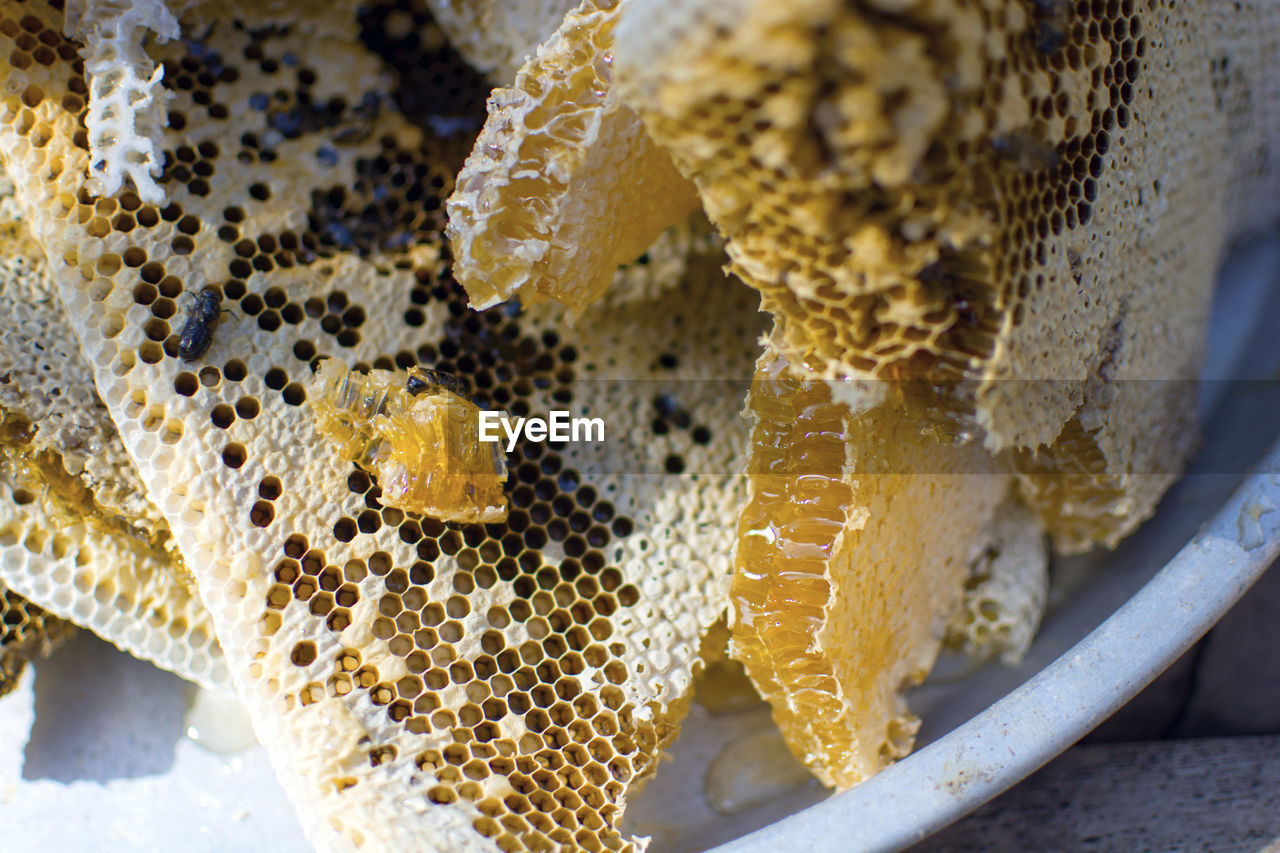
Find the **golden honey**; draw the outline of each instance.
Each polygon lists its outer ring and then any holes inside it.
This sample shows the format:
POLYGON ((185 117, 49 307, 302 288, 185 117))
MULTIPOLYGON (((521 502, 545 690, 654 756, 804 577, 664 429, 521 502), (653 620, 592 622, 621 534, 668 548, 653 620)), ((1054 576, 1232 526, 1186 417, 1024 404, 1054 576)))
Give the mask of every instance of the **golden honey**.
POLYGON ((479 407, 441 385, 427 382, 426 392, 415 395, 406 390, 408 375, 379 369, 366 374, 350 370, 333 358, 321 364, 315 378, 322 391, 314 405, 317 426, 330 440, 340 456, 372 472, 381 488, 382 505, 451 521, 492 523, 506 518, 507 504, 504 489, 507 476, 506 461, 499 444, 479 442, 479 407))

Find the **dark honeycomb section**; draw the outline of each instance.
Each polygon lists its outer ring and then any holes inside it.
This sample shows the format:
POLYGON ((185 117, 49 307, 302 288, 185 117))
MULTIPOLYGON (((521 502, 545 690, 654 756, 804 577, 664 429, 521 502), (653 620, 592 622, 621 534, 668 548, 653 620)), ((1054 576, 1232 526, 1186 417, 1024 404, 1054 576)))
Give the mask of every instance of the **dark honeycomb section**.
MULTIPOLYGON (((336 632, 348 626, 359 591, 352 583, 370 574, 383 579, 373 633, 404 661, 409 674, 391 682, 350 647, 338 654, 327 680, 308 683, 292 700, 304 706, 324 697, 364 691, 390 718, 415 733, 449 730, 455 742, 450 749, 425 751, 414 760, 438 780, 428 795, 435 802, 473 801, 485 816, 475 828, 501 839, 505 849, 563 844, 597 850, 614 829, 626 783, 646 769, 655 744, 646 740, 619 686, 626 676, 613 635, 612 616, 639 601, 639 592, 605 556, 610 542, 630 534, 634 526, 563 460, 562 445, 522 441, 509 459, 509 517, 503 524, 454 524, 382 507, 374 478, 353 465, 348 490, 364 499, 363 512, 334 521, 335 538, 344 542, 394 526, 401 541, 414 546, 418 560, 402 567, 382 550, 337 568, 300 533, 286 539, 261 625, 265 637, 279 628, 281 612, 292 599, 304 603, 336 632), (507 584, 517 597, 509 606, 490 608, 478 656, 461 622, 471 614, 471 593, 507 584), (464 571, 454 576, 451 596, 433 601, 424 593, 441 555, 454 558, 464 571), (508 776, 517 793, 502 800, 484 800, 480 782, 492 775, 508 776), (589 668, 603 669, 609 682, 596 699, 578 677, 589 668), (468 701, 459 708, 443 708, 437 692, 450 685, 462 687, 468 701), (512 648, 501 631, 514 622, 523 623, 533 639, 512 648), (519 742, 501 737, 501 722, 518 717, 527 731, 519 742), (563 556, 553 563, 543 555, 550 542, 563 556)), ((479 405, 527 414, 535 390, 569 404, 577 352, 552 333, 523 335, 518 312, 508 307, 478 312, 467 310, 465 293, 446 273, 424 276, 410 294, 412 304, 443 302, 450 308, 444 336, 418 350, 381 357, 374 368, 422 364, 464 379, 479 405)), ((374 766, 389 759, 389 746, 370 745, 369 760, 374 766)))
POLYGON ((36 606, 10 590, 0 588, 0 697, 14 688, 27 662, 47 653, 72 634, 74 627, 36 606))
POLYGON ((978 252, 943 249, 938 260, 919 271, 918 280, 927 296, 949 315, 946 329, 926 351, 912 345, 930 335, 889 323, 875 323, 869 329, 862 366, 892 378, 966 379, 975 365, 991 358, 1007 311, 1013 310, 1015 326, 1021 322, 1018 305, 1048 283, 1044 271, 1052 244, 1066 232, 1089 224, 1112 135, 1131 126, 1130 108, 1146 47, 1141 21, 1130 2, 1084 2, 1062 3, 1062 12, 1024 32, 1014 52, 987 67, 986 79, 992 81, 982 99, 993 110, 1002 97, 999 81, 1047 70, 1054 79, 1064 79, 1068 72, 1087 74, 1091 89, 1087 97, 1087 122, 1071 114, 1070 100, 1058 90, 1028 97, 1033 130, 991 137, 978 144, 959 142, 938 148, 934 164, 940 180, 965 183, 956 168, 983 176, 974 186, 974 196, 1003 226, 994 250, 978 252), (1058 145, 1045 145, 1036 129, 1056 119, 1064 121, 1069 135, 1058 145), (1061 27, 1061 38, 1045 39, 1046 26, 1061 27), (1099 56, 1111 57, 1109 62, 1098 63, 1099 56), (904 363, 897 359, 914 352, 904 363))
POLYGON ((390 138, 383 140, 383 152, 376 157, 357 160, 354 185, 341 185, 312 192, 312 208, 308 217, 309 230, 303 237, 303 245, 313 245, 321 255, 330 255, 337 251, 354 251, 363 257, 378 252, 401 251, 429 240, 436 241, 444 226, 443 201, 452 190, 456 169, 439 146, 429 144, 417 151, 400 150, 390 138))
POLYGON ((464 158, 486 118, 485 101, 491 88, 482 76, 467 65, 450 45, 421 0, 400 3, 372 3, 359 12, 360 38, 364 44, 397 71, 400 79, 393 95, 396 108, 414 123, 429 128, 438 136, 456 142, 456 148, 464 158))

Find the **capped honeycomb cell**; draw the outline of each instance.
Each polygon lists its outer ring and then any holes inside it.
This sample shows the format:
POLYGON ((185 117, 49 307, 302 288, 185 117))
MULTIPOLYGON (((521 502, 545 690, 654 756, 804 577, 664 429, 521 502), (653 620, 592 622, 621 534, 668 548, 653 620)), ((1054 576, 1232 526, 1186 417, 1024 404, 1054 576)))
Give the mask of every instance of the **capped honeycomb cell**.
POLYGON ((1210 292, 1223 249, 1231 240, 1273 222, 1278 212, 1280 117, 1273 76, 1280 12, 1274 3, 1211 4, 1110 2, 867 4, 634 0, 625 7, 615 32, 616 83, 623 99, 697 187, 707 213, 726 238, 733 271, 758 290, 777 321, 780 353, 828 378, 910 380, 912 416, 981 438, 992 450, 1015 449, 1024 490, 1062 551, 1115 542, 1149 514, 1188 458, 1194 437, 1193 382, 1200 364, 1210 292))
MULTIPOLYGON (((589 306, 574 327, 552 306, 469 309, 444 245, 445 199, 478 127, 487 85, 445 45, 406 38, 390 4, 370 7, 351 20, 337 3, 328 24, 267 4, 241 4, 220 18, 197 6, 183 40, 151 46, 169 93, 163 207, 95 197, 83 185, 89 159, 80 117, 62 104, 84 80, 73 61, 4 71, 17 87, 0 95, 0 161, 21 180, 15 196, 50 266, 98 391, 207 606, 233 681, 311 840, 323 849, 628 849, 639 845, 618 829, 629 789, 651 772, 684 713, 703 631, 723 613, 733 535, 724 521, 742 502, 746 427, 737 412, 762 325, 754 293, 709 264, 662 263, 680 279, 651 285, 657 294, 690 287, 720 307, 714 317, 659 298, 589 306), (383 501, 389 485, 379 473, 345 458, 317 426, 317 372, 328 362, 367 377, 422 367, 461 379, 475 405, 523 417, 561 409, 607 421, 604 441, 520 441, 506 457, 505 521, 463 523, 410 512, 383 501), (189 363, 179 353, 180 323, 205 288, 217 289, 226 310, 205 353, 189 363), (21 89, 37 81, 48 97, 32 108, 21 104, 21 89), (41 169, 54 156, 62 163, 55 176, 41 169), (332 37, 349 25, 360 39, 332 37)), ((36 2, 0 5, 0 64, 18 47, 5 22, 31 14, 59 33, 60 11, 36 2)))

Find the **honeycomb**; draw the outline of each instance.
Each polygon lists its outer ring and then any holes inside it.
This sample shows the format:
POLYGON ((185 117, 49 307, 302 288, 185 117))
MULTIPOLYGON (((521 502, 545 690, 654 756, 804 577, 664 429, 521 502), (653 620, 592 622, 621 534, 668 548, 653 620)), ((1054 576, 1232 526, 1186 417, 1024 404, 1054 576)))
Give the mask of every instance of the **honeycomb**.
POLYGON ((88 186, 95 194, 116 195, 127 177, 142 199, 160 205, 164 194, 154 180, 162 172, 158 148, 165 119, 167 98, 159 80, 164 70, 150 59, 143 47, 144 32, 162 40, 179 36, 178 22, 162 0, 71 0, 67 11, 65 33, 84 42, 84 77, 88 87, 88 111, 84 120, 90 148, 91 174, 88 186))
POLYGON ((1264 0, 1234 4, 1094 0, 902 3, 660 2, 630 1, 615 31, 616 83, 626 103, 697 186, 707 213, 727 239, 733 271, 758 290, 778 322, 781 354, 825 376, 915 380, 913 410, 923 419, 955 420, 994 450, 1016 448, 1025 491, 1062 549, 1114 543, 1147 515, 1187 458, 1194 429, 1190 384, 1200 364, 1209 295, 1221 251, 1230 240, 1272 221, 1280 210, 1280 104, 1275 83, 1280 7, 1264 0), (1107 405, 1090 403, 1100 380, 1109 387, 1107 405))
POLYGON ((487 85, 446 46, 406 37, 390 6, 370 6, 355 23, 359 41, 332 38, 341 21, 271 26, 270 10, 181 20, 186 39, 151 46, 171 96, 164 142, 164 206, 150 205, 129 188, 112 198, 94 198, 85 185, 88 157, 82 105, 68 98, 84 81, 76 60, 15 63, 23 33, 60 40, 61 13, 46 3, 0 3, 0 60, 8 63, 0 114, 0 158, 17 179, 16 196, 49 263, 95 383, 150 496, 165 518, 211 616, 233 680, 312 841, 324 849, 628 849, 638 844, 617 829, 629 787, 650 772, 683 713, 703 631, 722 613, 734 535, 722 522, 746 497, 740 471, 747 441, 738 401, 763 325, 752 290, 694 264, 682 283, 718 306, 715 317, 663 300, 588 308, 574 328, 549 306, 468 311, 443 241, 444 199, 472 141, 460 117, 481 116, 487 85), (314 372, 324 358, 363 372, 424 367, 463 379, 478 404, 523 416, 556 408, 605 417, 609 432, 601 444, 520 443, 508 457, 508 518, 502 523, 449 523, 387 507, 370 473, 342 457, 316 427, 314 372), (206 353, 191 363, 177 357, 181 319, 202 289, 216 288, 226 309, 206 353))
POLYGON ((193 582, 170 535, 169 526, 149 498, 106 409, 93 390, 93 374, 57 301, 50 269, 21 221, 14 218, 11 195, 0 210, 0 343, 0 583, 47 611, 81 624, 136 655, 205 685, 224 684, 226 674, 208 615, 194 594, 193 582))
POLYGON ((554 32, 575 4, 566 0, 525 0, 515 4, 511 0, 428 0, 428 8, 440 28, 469 65, 488 76, 494 83, 505 84, 512 80, 527 57, 536 53, 538 45, 554 32))
POLYGON ((527 305, 547 297, 565 304, 574 314, 600 297, 614 279, 618 265, 634 261, 667 228, 689 216, 698 206, 693 186, 677 172, 668 155, 652 143, 635 114, 620 104, 612 80, 612 40, 621 0, 587 0, 566 17, 561 27, 518 72, 511 88, 496 89, 489 102, 489 116, 447 202, 455 275, 477 309, 491 307, 518 294, 527 305))
POLYGON ((960 609, 947 627, 944 644, 977 660, 998 656, 1004 664, 1014 665, 1020 662, 1034 639, 1048 596, 1048 555, 1042 531, 1030 510, 1018 500, 1011 497, 998 507, 974 541, 968 562, 969 575, 965 582, 960 609))
POLYGON ((0 587, 0 697, 15 687, 27 662, 50 651, 69 636, 74 630, 71 626, 9 590, 0 587))
POLYGON ((318 430, 335 443, 339 456, 374 474, 382 506, 448 521, 487 523, 505 521, 508 512, 504 489, 508 473, 500 443, 480 443, 480 409, 473 403, 442 387, 430 385, 414 372, 377 371, 358 375, 333 358, 323 362, 316 373, 315 410, 318 430), (415 395, 406 385, 417 377, 425 391, 415 395))
MULTIPOLYGON (((960 607, 972 553, 1013 483, 1006 469, 977 444, 942 446, 908 420, 899 402, 890 400, 859 413, 834 400, 823 381, 798 381, 771 341, 760 359, 747 403, 752 419, 749 504, 740 517, 735 573, 731 589, 732 651, 767 701, 792 751, 824 784, 843 789, 858 783, 909 752, 918 722, 907 710, 902 690, 923 680, 938 653, 946 627, 960 607)), ((1039 535, 1034 522, 1024 516, 1032 535, 1039 535)), ((1007 519, 1017 530, 1018 516, 1007 519)))

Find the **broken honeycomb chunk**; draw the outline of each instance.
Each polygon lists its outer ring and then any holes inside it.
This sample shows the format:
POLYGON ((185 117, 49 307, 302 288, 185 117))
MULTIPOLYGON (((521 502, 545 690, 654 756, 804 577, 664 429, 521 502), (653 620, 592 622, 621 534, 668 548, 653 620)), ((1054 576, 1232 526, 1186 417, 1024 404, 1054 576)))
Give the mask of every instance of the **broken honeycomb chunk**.
POLYGON ((179 36, 179 24, 164 0, 139 0, 123 3, 98 0, 68 0, 65 35, 83 41, 84 72, 89 91, 85 123, 91 155, 90 190, 99 195, 116 196, 127 177, 137 195, 149 203, 162 204, 165 195, 154 179, 162 174, 160 143, 166 116, 167 93, 160 83, 163 71, 148 55, 143 43, 146 38, 171 39, 179 36))
POLYGON ((0 586, 0 697, 15 688, 26 663, 51 651, 75 631, 72 626, 43 610, 10 590, 0 586))
POLYGON ((319 391, 313 398, 319 429, 334 441, 342 457, 374 472, 384 506, 454 522, 497 522, 506 518, 507 504, 504 488, 507 476, 506 459, 498 442, 481 443, 479 432, 480 409, 475 404, 440 386, 414 396, 405 386, 411 374, 387 371, 357 374, 332 358, 322 363, 316 375, 319 391))
POLYGON ((772 709, 793 753, 825 784, 847 789, 909 752, 918 722, 909 712, 901 691, 923 679, 933 665, 946 627, 960 603, 974 543, 1009 491, 1012 478, 980 445, 942 446, 902 415, 899 394, 860 414, 833 400, 825 382, 797 380, 770 345, 760 360, 748 400, 753 423, 749 466, 750 501, 739 522, 736 567, 731 592, 732 649, 772 709))
POLYGON ((1033 515, 1018 497, 1011 495, 995 511, 975 540, 968 562, 969 574, 965 581, 962 605, 947 627, 945 642, 948 647, 961 651, 974 660, 984 660, 998 655, 1003 663, 1013 665, 1021 661, 1033 641, 1046 605, 1048 593, 1048 555, 1043 533, 1033 515))
POLYGON ((616 30, 616 84, 626 104, 696 185, 709 217, 725 235, 733 270, 756 289, 778 322, 780 352, 826 378, 918 379, 914 412, 960 424, 994 450, 1017 449, 1024 490, 1062 548, 1114 543, 1147 516, 1188 457, 1194 413, 1187 387, 1198 373, 1214 272, 1225 245, 1280 215, 1280 106, 1274 74, 1280 6, 1264 0, 1234 4, 1091 2, 774 3, 767 0, 634 0, 625 6, 616 30), (1112 387, 1106 407, 1089 403, 1099 378, 1112 387), (1065 426, 1080 414, 1087 434, 1065 426))
POLYGON ((1197 444, 1196 387, 1192 381, 1131 380, 1114 384, 1099 383, 1087 397, 1084 407, 1064 425, 1061 436, 1048 448, 1016 451, 1012 456, 1025 502, 1037 511, 1058 552, 1066 554, 1081 553, 1098 544, 1111 548, 1154 513, 1164 492, 1175 482, 1197 444), (1159 421, 1150 424, 1138 447, 1119 447, 1117 443, 1132 437, 1106 424, 1122 424, 1131 419, 1150 419, 1153 413, 1164 413, 1159 421))
POLYGON ((688 217, 698 206, 694 187, 677 172, 668 155, 650 140, 636 115, 621 104, 612 83, 612 37, 621 4, 616 0, 585 0, 521 69, 511 88, 496 89, 489 102, 489 117, 462 171, 448 203, 450 241, 455 259, 455 274, 476 308, 488 308, 519 293, 526 305, 548 296, 577 312, 603 295, 619 265, 634 260, 667 228, 688 217))

